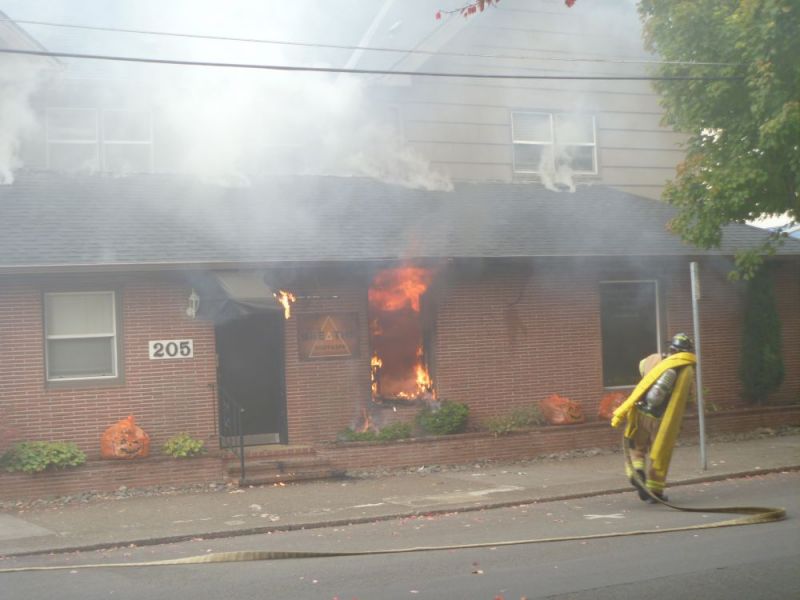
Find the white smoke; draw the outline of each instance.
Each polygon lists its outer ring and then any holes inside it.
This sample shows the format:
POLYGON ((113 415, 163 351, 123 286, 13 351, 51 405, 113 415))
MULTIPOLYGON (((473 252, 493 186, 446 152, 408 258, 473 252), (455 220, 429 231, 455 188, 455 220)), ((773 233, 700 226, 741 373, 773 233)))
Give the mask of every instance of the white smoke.
MULTIPOLYGON (((368 101, 363 77, 298 72, 143 65, 70 61, 70 68, 83 77, 94 79, 109 76, 136 86, 141 82, 141 92, 151 96, 155 126, 156 170, 184 172, 227 185, 245 185, 250 176, 277 173, 316 173, 369 176, 413 187, 448 189, 452 185, 443 175, 432 172, 427 161, 409 147, 392 130, 390 113, 387 108, 368 101), (158 154, 165 143, 170 147, 166 152, 158 154)), ((329 18, 334 8, 320 1, 303 4, 238 0, 224 20, 220 21, 218 4, 208 1, 167 3, 146 0, 105 9, 105 5, 89 20, 146 29, 184 31, 266 39, 301 40, 354 44, 370 20, 348 9, 359 7, 364 15, 370 15, 357 0, 338 0, 335 24, 329 18)), ((99 32, 71 38, 49 31, 57 37, 40 39, 50 49, 217 62, 342 67, 353 51, 316 49, 213 40, 138 36, 99 32)), ((18 123, 32 124, 30 112, 18 123)), ((35 29, 33 36, 49 30, 35 29)), ((423 16, 434 22, 428 12, 423 16)))
POLYGON ((0 185, 13 183, 15 170, 23 165, 19 155, 21 138, 34 132, 38 126, 37 117, 30 102, 32 96, 42 82, 44 75, 44 69, 39 61, 11 56, 0 56, 0 185))
POLYGON ((364 127, 361 132, 362 146, 346 158, 345 164, 353 170, 354 174, 363 175, 386 182, 414 189, 421 189, 433 191, 453 191, 453 183, 447 175, 431 169, 429 162, 417 152, 404 143, 396 130, 390 126, 378 124, 364 127))
POLYGON ((573 178, 573 171, 570 165, 571 160, 567 152, 557 145, 546 146, 542 152, 538 168, 541 183, 548 189, 552 191, 564 191, 575 192, 575 184, 573 178))

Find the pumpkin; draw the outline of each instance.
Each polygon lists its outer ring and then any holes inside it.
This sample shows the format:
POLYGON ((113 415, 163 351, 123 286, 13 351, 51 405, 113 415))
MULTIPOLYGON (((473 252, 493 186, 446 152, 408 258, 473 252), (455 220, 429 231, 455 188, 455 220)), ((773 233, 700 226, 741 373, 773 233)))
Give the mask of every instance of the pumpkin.
POLYGON ((576 402, 556 394, 554 394, 540 402, 540 408, 544 417, 549 424, 556 425, 564 425, 584 422, 584 417, 580 405, 576 402))
POLYGON ((136 425, 133 415, 121 420, 108 428, 101 437, 101 454, 102 458, 130 459, 141 457, 148 457, 150 437, 140 427, 136 425))
POLYGON ((598 417, 602 420, 610 421, 613 415, 614 410, 622 404, 626 398, 626 396, 619 392, 612 392, 602 397, 599 404, 598 417))

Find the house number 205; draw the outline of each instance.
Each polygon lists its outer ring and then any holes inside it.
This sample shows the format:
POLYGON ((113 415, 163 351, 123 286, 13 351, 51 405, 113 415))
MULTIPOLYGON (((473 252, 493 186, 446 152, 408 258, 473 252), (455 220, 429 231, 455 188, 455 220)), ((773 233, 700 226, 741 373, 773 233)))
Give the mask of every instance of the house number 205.
POLYGON ((163 340, 149 341, 149 359, 166 359, 189 358, 193 358, 193 340, 163 340))

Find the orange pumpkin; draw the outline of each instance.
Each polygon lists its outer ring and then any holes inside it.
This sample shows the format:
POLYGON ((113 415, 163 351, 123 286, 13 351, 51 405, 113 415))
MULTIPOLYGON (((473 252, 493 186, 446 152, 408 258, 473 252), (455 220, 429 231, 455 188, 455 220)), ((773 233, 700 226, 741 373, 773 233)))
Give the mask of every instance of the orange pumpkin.
POLYGON ((150 437, 140 427, 135 424, 133 416, 129 416, 108 428, 101 437, 101 457, 106 458, 131 459, 139 457, 148 457, 150 437))
POLYGON ((622 404, 626 398, 626 396, 619 392, 614 392, 604 395, 599 403, 598 416, 601 419, 610 421, 613 415, 614 410, 622 404))
POLYGON ((576 424, 584 422, 584 418, 581 407, 578 403, 567 398, 554 394, 546 399, 540 401, 540 408, 544 417, 549 424, 556 425, 576 424))

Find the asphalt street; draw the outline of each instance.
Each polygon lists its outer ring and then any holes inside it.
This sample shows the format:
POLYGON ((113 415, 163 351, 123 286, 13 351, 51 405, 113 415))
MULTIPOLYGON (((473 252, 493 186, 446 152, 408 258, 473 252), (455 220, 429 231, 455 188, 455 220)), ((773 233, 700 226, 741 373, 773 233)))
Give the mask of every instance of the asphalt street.
MULTIPOLYGON (((800 587, 800 527, 794 515, 800 514, 800 474, 793 472, 681 487, 680 503, 691 506, 750 505, 785 506, 789 519, 770 524, 579 541, 389 555, 146 568, 119 568, 0 574, 3 597, 12 600, 122 598, 267 598, 308 599, 461 598, 516 600, 520 598, 726 598, 791 598, 800 587)), ((331 551, 474 543, 676 527, 724 520, 727 516, 709 513, 684 513, 642 503, 633 493, 606 496, 309 530, 210 540, 199 539, 179 544, 49 556, 11 558, 0 562, 0 567, 141 561, 235 550, 300 550, 331 551)))

